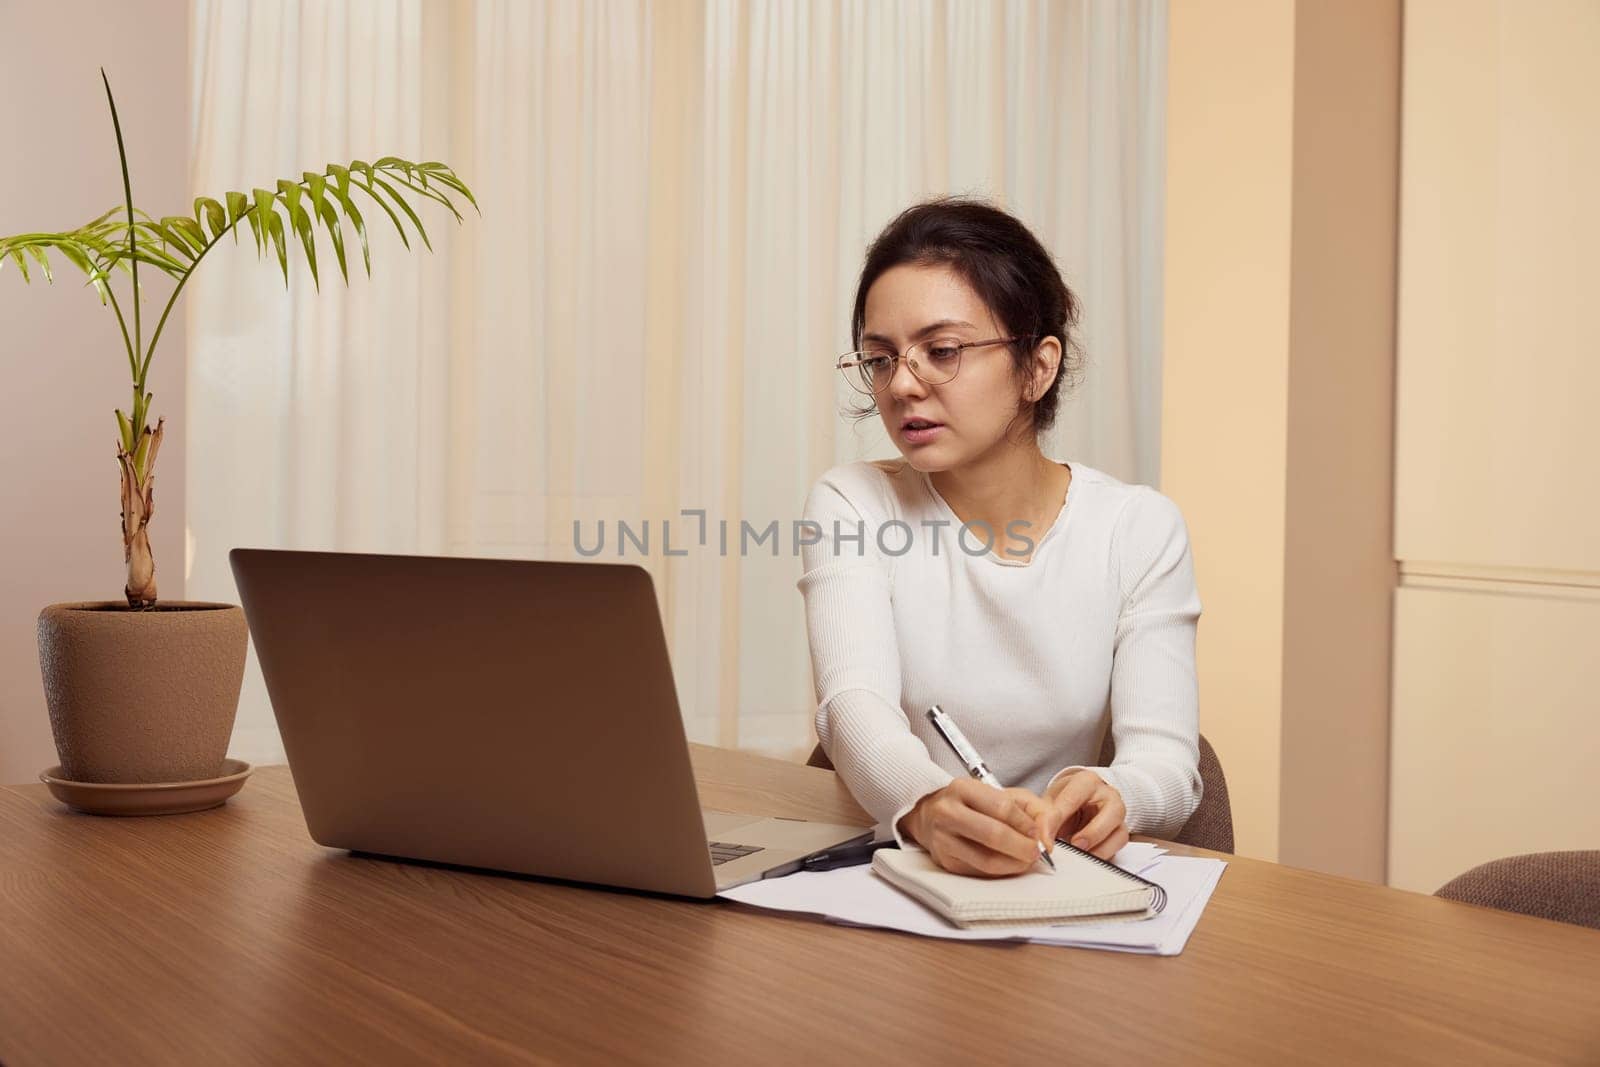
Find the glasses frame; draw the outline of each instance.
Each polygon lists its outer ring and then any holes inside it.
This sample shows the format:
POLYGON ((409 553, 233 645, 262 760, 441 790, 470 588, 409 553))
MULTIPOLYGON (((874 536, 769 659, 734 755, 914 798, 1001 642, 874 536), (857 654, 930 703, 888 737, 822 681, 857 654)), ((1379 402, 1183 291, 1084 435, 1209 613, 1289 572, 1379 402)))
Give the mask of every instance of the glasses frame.
MULTIPOLYGON (((888 388, 898 371, 899 362, 904 361, 915 377, 926 385, 936 387, 953 381, 959 372, 963 354, 968 349, 1033 340, 1031 334, 980 341, 963 341, 956 344, 958 350, 956 367, 949 377, 938 381, 931 381, 922 374, 912 353, 933 341, 947 339, 939 336, 916 342, 890 356, 892 369, 883 386, 877 389, 868 389, 860 368, 868 360, 861 358, 865 353, 865 349, 840 354, 835 364, 852 388, 865 395, 876 397, 888 388)), ((871 358, 883 358, 884 353, 871 358)))

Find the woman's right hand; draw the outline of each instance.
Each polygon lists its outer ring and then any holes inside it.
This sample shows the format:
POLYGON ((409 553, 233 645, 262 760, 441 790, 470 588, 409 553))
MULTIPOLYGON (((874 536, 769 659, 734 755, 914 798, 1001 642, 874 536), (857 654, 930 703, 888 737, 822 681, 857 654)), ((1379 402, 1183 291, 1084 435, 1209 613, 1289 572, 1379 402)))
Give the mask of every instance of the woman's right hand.
POLYGON ((1025 788, 996 789, 973 778, 956 778, 946 786, 923 797, 899 822, 900 833, 925 848, 940 866, 957 874, 996 877, 1021 874, 1040 861, 1038 841, 1048 804, 1025 788))

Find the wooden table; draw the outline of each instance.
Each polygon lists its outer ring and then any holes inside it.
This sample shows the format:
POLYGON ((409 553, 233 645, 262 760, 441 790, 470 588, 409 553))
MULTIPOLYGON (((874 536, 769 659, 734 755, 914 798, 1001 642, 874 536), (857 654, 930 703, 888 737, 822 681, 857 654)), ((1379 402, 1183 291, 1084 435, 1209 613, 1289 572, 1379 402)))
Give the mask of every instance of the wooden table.
MULTIPOLYGON (((183 816, 115 820, 72 814, 38 786, 0 787, 0 1061, 11 1067, 58 1063, 319 1062, 768 1062, 1327 1063, 1600 1062, 1600 933, 1235 857, 1183 955, 1169 959, 1019 944, 963 944, 839 926, 717 902, 706 904, 354 856, 315 845, 307 836, 287 768, 261 768, 224 808, 183 816)), ((707 806, 863 821, 833 773, 697 746, 695 764, 707 806)))

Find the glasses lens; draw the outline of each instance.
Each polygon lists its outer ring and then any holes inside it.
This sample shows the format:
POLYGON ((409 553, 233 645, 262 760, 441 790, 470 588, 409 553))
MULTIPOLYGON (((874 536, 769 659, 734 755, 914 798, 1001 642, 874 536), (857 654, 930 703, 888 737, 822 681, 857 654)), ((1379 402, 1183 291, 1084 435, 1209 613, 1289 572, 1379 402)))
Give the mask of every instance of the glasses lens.
POLYGON ((840 368, 851 386, 868 395, 874 394, 886 386, 892 375, 893 357, 883 353, 871 351, 859 351, 846 354, 840 361, 840 368))
POLYGON ((962 349, 957 339, 938 339, 912 346, 906 354, 918 376, 927 384, 938 385, 952 380, 959 366, 962 349))

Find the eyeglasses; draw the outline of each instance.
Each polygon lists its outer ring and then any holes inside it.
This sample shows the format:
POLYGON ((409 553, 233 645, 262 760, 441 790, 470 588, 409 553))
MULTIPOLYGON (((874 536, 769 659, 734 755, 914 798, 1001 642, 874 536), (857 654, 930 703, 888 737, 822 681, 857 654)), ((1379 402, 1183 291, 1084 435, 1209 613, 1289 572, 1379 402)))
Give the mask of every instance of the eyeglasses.
POLYGON ((974 342, 966 342, 947 337, 915 343, 899 354, 887 346, 845 353, 838 358, 836 365, 852 387, 868 395, 874 395, 886 389, 893 378, 899 361, 903 359, 916 377, 926 384, 935 386, 947 383, 956 377, 964 350, 1028 340, 1028 337, 1013 337, 974 342))

